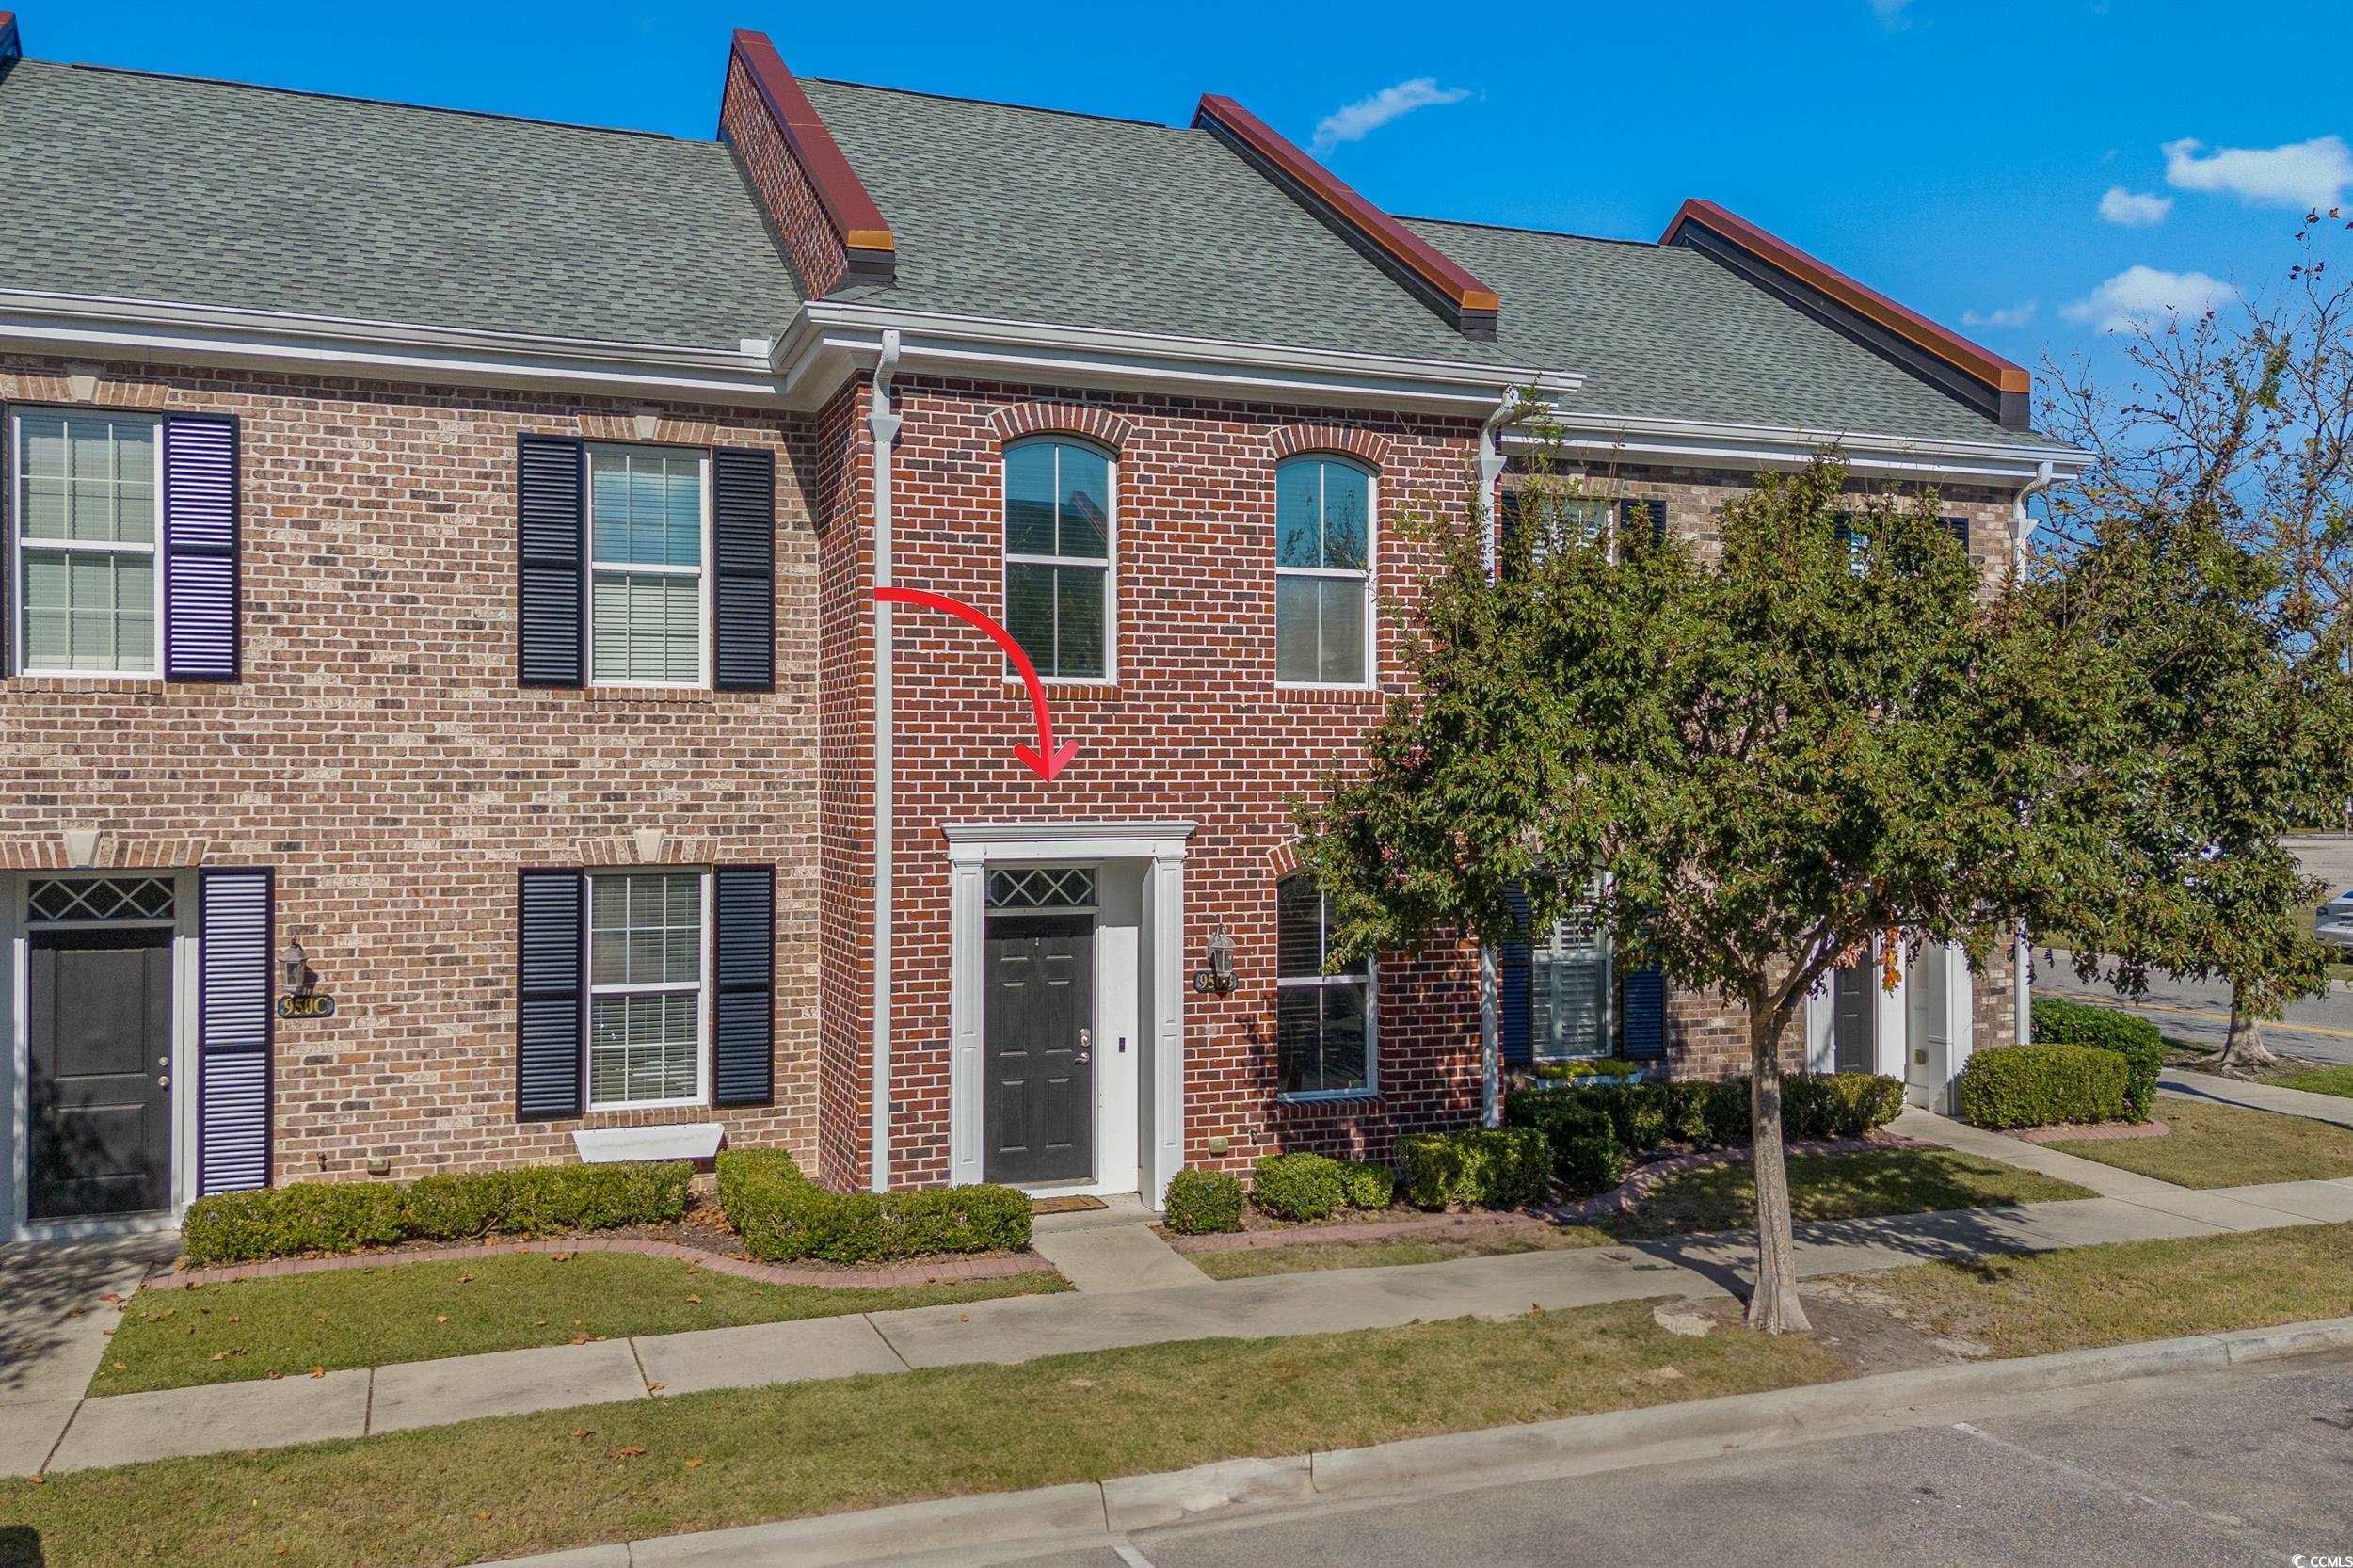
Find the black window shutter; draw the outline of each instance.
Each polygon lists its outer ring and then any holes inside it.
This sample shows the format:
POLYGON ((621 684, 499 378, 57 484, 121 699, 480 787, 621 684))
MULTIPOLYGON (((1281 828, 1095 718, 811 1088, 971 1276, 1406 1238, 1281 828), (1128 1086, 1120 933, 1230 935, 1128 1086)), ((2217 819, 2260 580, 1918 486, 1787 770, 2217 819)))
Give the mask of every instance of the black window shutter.
POLYGON ((525 434, 519 437, 519 679, 525 686, 579 686, 584 683, 587 651, 585 617, 586 555, 584 442, 575 439, 525 434))
POLYGON ((1625 1057, 1634 1060, 1662 1060, 1666 1057, 1665 988, 1663 971, 1654 965, 1628 970, 1623 977, 1621 999, 1622 1047, 1625 1057))
POLYGON ((1620 502, 1620 527, 1622 535, 1646 526, 1652 547, 1657 548, 1664 544, 1668 536, 1667 506, 1665 502, 1657 499, 1633 498, 1620 502))
POLYGON ((1970 520, 1965 517, 1945 517, 1939 520, 1940 525, 1956 539, 1965 552, 1970 549, 1970 520))
POLYGON ((1500 1033, 1499 1053, 1505 1064, 1524 1064, 1531 1060, 1531 954, 1527 931, 1529 916, 1526 899, 1516 889, 1508 896, 1521 934, 1502 944, 1498 950, 1500 1033))
POLYGON ((163 674, 174 680, 235 680, 241 672, 239 424, 233 416, 173 415, 163 420, 162 567, 164 575, 163 674))
POLYGON ((713 1050, 714 1104, 721 1106, 766 1105, 774 1101, 774 1028, 775 882, 773 866, 722 866, 715 871, 713 1050))
POLYGON ((720 690, 770 691, 775 688, 775 458, 770 452, 721 448, 713 455, 713 683, 720 690))
POLYGON ((16 673, 8 638, 14 618, 8 573, 13 557, 12 519, 8 500, 13 492, 10 477, 16 439, 9 406, 0 402, 0 678, 16 673))
POLYGON ((541 1120, 580 1115, 584 1106, 584 874, 577 869, 525 869, 520 874, 517 1105, 519 1120, 541 1120))

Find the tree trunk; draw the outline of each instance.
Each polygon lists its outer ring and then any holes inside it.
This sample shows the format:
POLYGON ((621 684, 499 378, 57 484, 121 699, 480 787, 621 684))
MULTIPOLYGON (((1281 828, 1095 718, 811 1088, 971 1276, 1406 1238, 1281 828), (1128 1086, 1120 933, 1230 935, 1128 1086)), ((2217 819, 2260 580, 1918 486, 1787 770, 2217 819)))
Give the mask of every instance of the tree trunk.
POLYGON ((2219 1065, 2251 1070, 2278 1065, 2280 1058, 2265 1047, 2262 1039, 2263 1020, 2244 1004, 2239 986, 2234 983, 2233 987, 2230 1023, 2219 1065))
POLYGON ((1785 1153, 1778 1033, 1760 998, 1750 1002, 1752 1053, 1753 1171, 1756 1196, 1757 1256, 1755 1282, 1746 1316, 1750 1327, 1774 1334, 1810 1330, 1810 1324, 1798 1296, 1790 1196, 1785 1153))

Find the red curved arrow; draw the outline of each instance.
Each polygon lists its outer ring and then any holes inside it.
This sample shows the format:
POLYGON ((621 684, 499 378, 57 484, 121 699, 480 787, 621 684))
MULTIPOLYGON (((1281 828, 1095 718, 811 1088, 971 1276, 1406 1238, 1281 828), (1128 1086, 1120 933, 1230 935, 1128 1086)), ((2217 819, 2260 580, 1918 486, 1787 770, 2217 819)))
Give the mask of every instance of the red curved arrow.
POLYGON ((1007 630, 988 615, 956 599, 928 591, 888 586, 873 591, 877 601, 920 605, 943 611, 979 629, 996 643, 1016 668, 1024 682, 1035 717, 1037 745, 1017 745, 1013 749, 1017 759, 1044 779, 1051 782, 1080 749, 1075 739, 1055 746, 1046 689, 1029 656, 1007 630))

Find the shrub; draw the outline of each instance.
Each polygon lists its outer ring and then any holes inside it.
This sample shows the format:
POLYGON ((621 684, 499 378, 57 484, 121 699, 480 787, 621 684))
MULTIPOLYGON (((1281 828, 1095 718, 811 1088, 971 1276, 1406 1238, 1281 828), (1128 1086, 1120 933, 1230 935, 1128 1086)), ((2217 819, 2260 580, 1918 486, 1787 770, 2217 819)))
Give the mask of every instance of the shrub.
POLYGON ((1538 1201, 1544 1194, 1552 1148, 1545 1134, 1532 1127, 1502 1129, 1474 1128, 1441 1134, 1418 1134, 1401 1139, 1398 1145, 1403 1186, 1409 1202, 1427 1210, 1461 1207, 1513 1208, 1538 1201))
POLYGON ((1170 1181, 1164 1201, 1164 1222, 1170 1230, 1188 1235, 1240 1231, 1242 1227, 1243 1192, 1240 1181, 1230 1174, 1189 1167, 1178 1171, 1170 1181))
POLYGON ((1367 1161, 1341 1161, 1340 1170, 1345 1200, 1351 1208, 1375 1212, 1389 1208, 1395 1201, 1397 1178, 1395 1170, 1385 1163, 1367 1161))
POLYGON ((1890 1076, 1864 1074, 1821 1074, 1785 1076, 1783 1092, 1785 1136, 1791 1141, 1859 1138, 1894 1119, 1903 1108, 1903 1084, 1890 1076))
POLYGON ((839 1263, 870 1263, 934 1254, 1014 1250, 1028 1246, 1031 1236, 1031 1200, 1012 1188, 990 1184, 885 1193, 835 1193, 809 1181, 784 1150, 747 1150, 722 1152, 717 1162, 720 1203, 753 1256, 773 1262, 814 1258, 839 1263))
POLYGON ((184 1244, 190 1261, 201 1267, 314 1254, 344 1254, 416 1240, 458 1240, 491 1235, 535 1235, 669 1223, 684 1214, 692 1169, 686 1162, 559 1166, 432 1176, 411 1183, 309 1183, 207 1197, 192 1204, 183 1223, 184 1244))
POLYGON ((1644 1063, 1622 1058, 1591 1058, 1538 1063, 1531 1069, 1532 1075, 1541 1079, 1567 1080, 1624 1080, 1641 1076, 1646 1069, 1644 1063))
POLYGON ((1976 1052, 1961 1073, 1957 1087, 1957 1107, 1961 1118, 1977 1126, 1998 1129, 2072 1123, 2096 1123, 2120 1118, 2126 1105, 2127 1063, 2120 1053, 2085 1047, 2035 1045, 2003 1047, 1976 1052))
POLYGON ((1273 1154, 1262 1157, 1255 1163, 1251 1194, 1256 1207, 1276 1218, 1298 1221, 1314 1221, 1325 1218, 1345 1200, 1345 1191, 1340 1163, 1323 1155, 1305 1152, 1273 1154))
POLYGON ((1633 1164, 1632 1157, 1607 1124, 1594 1131, 1570 1136, 1553 1146, 1552 1171, 1569 1193, 1580 1197, 1609 1191, 1625 1180, 1633 1164))
POLYGON ((2116 1011, 2056 998, 2038 998, 2031 1002, 2032 1032, 2036 1044, 2069 1045, 2114 1051, 2127 1063, 2126 1116, 2134 1122, 2148 1121, 2164 1059, 2164 1040, 2155 1026, 2149 1021, 2116 1011))
POLYGON ((1699 1118, 1704 1130, 1704 1140, 1709 1146, 1727 1147, 1750 1143, 1753 1127, 1750 1083, 1746 1076, 1709 1082, 1700 1098, 1699 1118))

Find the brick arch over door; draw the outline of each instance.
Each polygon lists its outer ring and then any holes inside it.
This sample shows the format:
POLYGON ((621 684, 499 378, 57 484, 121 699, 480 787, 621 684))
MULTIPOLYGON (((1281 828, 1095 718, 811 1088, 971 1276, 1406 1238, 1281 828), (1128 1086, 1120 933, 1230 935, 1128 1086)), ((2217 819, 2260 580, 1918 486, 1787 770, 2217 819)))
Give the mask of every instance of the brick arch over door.
POLYGON ((1001 444, 1037 435, 1053 434, 1080 437, 1106 447, 1115 454, 1123 453, 1132 434, 1131 422, 1099 406, 1055 402, 1032 402, 1000 407, 989 415, 989 423, 1001 444))
POLYGON ((1296 423, 1277 427, 1269 434, 1273 457, 1278 463, 1297 456, 1312 453, 1335 454, 1351 457, 1376 471, 1385 468, 1391 445, 1387 438, 1360 427, 1334 423, 1296 423))

